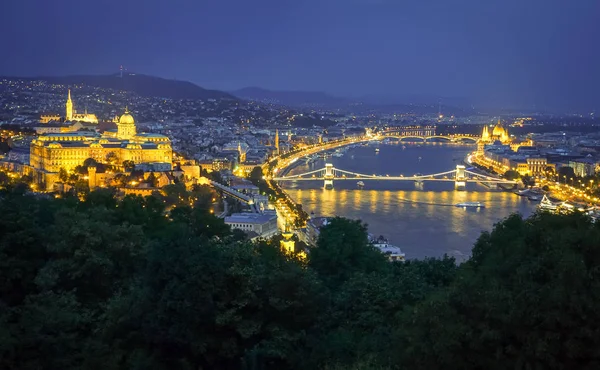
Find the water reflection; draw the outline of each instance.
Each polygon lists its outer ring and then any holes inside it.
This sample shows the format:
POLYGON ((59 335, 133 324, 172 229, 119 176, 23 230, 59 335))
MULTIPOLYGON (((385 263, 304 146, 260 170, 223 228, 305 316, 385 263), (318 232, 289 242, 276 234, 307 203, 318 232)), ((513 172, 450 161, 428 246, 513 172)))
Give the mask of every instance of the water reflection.
MULTIPOLYGON (((466 191, 456 191, 452 183, 425 183, 422 190, 416 190, 413 182, 375 181, 365 181, 365 189, 360 191, 352 181, 334 181, 335 190, 324 190, 321 182, 312 182, 283 183, 292 198, 301 203, 307 212, 313 211, 317 216, 339 216, 361 219, 368 224, 371 233, 388 237, 392 243, 400 245, 409 258, 421 258, 427 256, 439 257, 446 253, 454 256, 461 260, 469 255, 473 244, 483 230, 490 230, 494 223, 517 211, 528 216, 535 206, 526 199, 507 192, 491 191, 478 185, 468 183, 466 191), (453 205, 467 201, 481 201, 487 208, 477 210, 460 208, 453 205)), ((442 172, 453 168, 458 164, 457 160, 473 148, 443 145, 403 148, 395 145, 381 145, 380 153, 376 156, 372 147, 360 147, 349 150, 344 157, 327 159, 333 162, 335 167, 359 173, 402 173, 406 174, 442 172)), ((291 173, 302 173, 309 169, 304 165, 294 169, 291 173)), ((324 162, 317 162, 313 169, 321 168, 324 162)))

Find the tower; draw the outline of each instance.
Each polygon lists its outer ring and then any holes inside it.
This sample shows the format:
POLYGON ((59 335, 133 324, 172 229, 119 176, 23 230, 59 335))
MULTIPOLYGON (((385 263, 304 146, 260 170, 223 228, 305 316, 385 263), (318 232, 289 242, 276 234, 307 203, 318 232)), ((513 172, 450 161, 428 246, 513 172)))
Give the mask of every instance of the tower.
POLYGON ((97 186, 96 179, 96 174, 97 170, 96 166, 89 166, 88 169, 88 183, 90 190, 94 190, 97 186))
POLYGON ((275 143, 276 155, 278 155, 280 154, 279 145, 279 138, 278 129, 276 129, 275 138, 275 143))
POLYGON ((288 254, 293 254, 295 251, 295 242, 292 238, 293 234, 290 230, 288 224, 286 223, 284 232, 282 234, 283 238, 280 242, 281 249, 283 253, 288 254))
POLYGON ((73 102, 72 104, 70 89, 68 91, 68 98, 66 104, 66 109, 65 120, 67 121, 71 121, 73 117, 73 102))
POLYGON ((238 140, 238 147, 237 149, 239 153, 240 163, 244 163, 246 159, 246 155, 244 151, 243 153, 241 146, 241 144, 238 140))
POLYGON ((481 141, 489 141, 490 138, 488 126, 486 124, 483 129, 482 135, 481 139, 483 140, 481 141))

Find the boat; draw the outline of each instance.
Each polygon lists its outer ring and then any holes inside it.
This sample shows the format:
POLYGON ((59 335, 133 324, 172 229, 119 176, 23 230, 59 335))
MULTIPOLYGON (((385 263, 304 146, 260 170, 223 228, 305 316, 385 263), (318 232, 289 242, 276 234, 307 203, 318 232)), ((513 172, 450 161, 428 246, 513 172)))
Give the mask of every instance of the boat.
POLYGON ((376 148, 375 151, 377 153, 379 153, 380 149, 378 148, 376 148))
POLYGON ((485 206, 483 203, 479 202, 463 202, 455 204, 456 207, 469 208, 484 208, 485 206))
POLYGON ((537 208, 548 211, 556 211, 558 208, 559 204, 553 203, 545 194, 537 208))
POLYGON ((389 244, 386 242, 377 242, 372 245, 379 250, 382 254, 386 255, 390 262, 405 262, 405 253, 403 253, 399 247, 389 244))
POLYGON ((362 189, 364 186, 365 185, 363 181, 358 181, 357 184, 358 187, 362 189))
POLYGON ((538 195, 537 195, 533 194, 535 195, 530 195, 526 198, 528 198, 528 200, 533 201, 538 201, 542 198, 538 195))

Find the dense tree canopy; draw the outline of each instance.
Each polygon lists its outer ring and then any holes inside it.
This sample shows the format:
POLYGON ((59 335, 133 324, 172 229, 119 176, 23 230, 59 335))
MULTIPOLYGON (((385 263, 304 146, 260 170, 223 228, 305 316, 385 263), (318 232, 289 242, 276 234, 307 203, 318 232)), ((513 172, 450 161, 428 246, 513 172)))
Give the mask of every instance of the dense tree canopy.
POLYGON ((0 369, 501 369, 595 369, 600 363, 600 227, 581 215, 560 216, 541 213, 525 219, 514 214, 477 240, 470 260, 458 266, 452 258, 415 260, 390 264, 367 240, 365 224, 337 217, 321 230, 317 247, 311 250, 306 263, 280 252, 277 239, 250 243, 209 212, 212 190, 199 186, 189 192, 177 185, 151 197, 117 197, 112 189, 98 189, 81 198, 66 194, 61 199, 28 193, 26 187, 9 185, 0 192, 0 213, 11 216, 0 218, 0 369))

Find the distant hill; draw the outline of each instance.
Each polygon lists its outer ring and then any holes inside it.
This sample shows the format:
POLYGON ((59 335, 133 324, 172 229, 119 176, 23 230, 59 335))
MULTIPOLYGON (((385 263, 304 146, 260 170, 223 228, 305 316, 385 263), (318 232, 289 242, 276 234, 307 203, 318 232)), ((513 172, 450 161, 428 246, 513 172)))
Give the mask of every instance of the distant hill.
POLYGON ((163 97, 177 99, 224 99, 239 100, 232 95, 222 91, 205 89, 188 81, 171 80, 158 77, 140 74, 127 73, 120 77, 119 74, 103 75, 77 75, 58 77, 49 77, 27 78, 31 79, 44 80, 52 83, 72 85, 73 84, 83 84, 96 87, 129 91, 134 92, 142 96, 163 97))
MULTIPOLYGON (((338 109, 351 112, 360 113, 375 111, 382 113, 391 113, 402 112, 420 114, 430 114, 438 112, 438 98, 430 97, 397 97, 382 95, 371 95, 358 98, 350 98, 338 97, 322 92, 294 91, 274 91, 256 87, 250 87, 230 92, 234 95, 242 99, 258 101, 293 107, 317 107, 329 109, 338 109)), ((454 105, 443 104, 441 108, 444 114, 463 115, 465 110, 454 105)), ((444 102, 458 103, 459 99, 444 98, 444 102)))
POLYGON ((323 92, 297 91, 276 91, 255 87, 250 87, 230 92, 235 96, 242 99, 266 102, 280 105, 297 107, 302 106, 322 106, 327 107, 344 106, 350 104, 352 101, 348 99, 333 96, 323 92))

